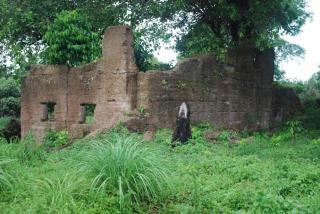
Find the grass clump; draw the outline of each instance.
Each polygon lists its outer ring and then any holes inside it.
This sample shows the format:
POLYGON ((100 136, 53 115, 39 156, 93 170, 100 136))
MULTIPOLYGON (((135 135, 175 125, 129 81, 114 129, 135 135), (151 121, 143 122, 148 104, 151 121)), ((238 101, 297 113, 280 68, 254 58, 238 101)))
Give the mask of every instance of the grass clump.
POLYGON ((17 151, 17 155, 18 159, 22 162, 29 163, 33 163, 40 160, 41 161, 45 160, 46 155, 42 145, 38 145, 34 137, 31 133, 30 133, 25 136, 25 137, 21 139, 20 145, 17 151))
POLYGON ((161 158, 158 157, 155 152, 141 146, 139 141, 131 137, 124 137, 120 135, 113 136, 111 139, 101 140, 92 144, 92 151, 86 154, 86 158, 83 164, 86 170, 94 177, 93 182, 93 187, 108 192, 118 192, 120 210, 123 210, 124 206, 127 202, 133 202, 140 203, 146 201, 159 201, 164 195, 168 186, 168 174, 161 158))
POLYGON ((12 186, 12 178, 10 174, 5 170, 5 165, 6 165, 12 161, 13 160, 2 158, 0 156, 0 192, 7 190, 9 190, 12 186))
POLYGON ((194 127, 195 133, 189 143, 172 149, 171 144, 172 129, 158 130, 153 141, 141 144, 142 135, 130 132, 120 125, 93 138, 84 138, 63 149, 58 149, 53 152, 46 152, 45 147, 34 144, 31 136, 20 143, 8 144, 0 139, 0 155, 5 161, 0 167, 6 180, 4 190, 0 191, 0 214, 3 209, 7 213, 150 213, 318 213, 320 209, 320 149, 319 144, 320 134, 318 130, 308 130, 297 132, 295 142, 292 133, 287 127, 275 133, 265 132, 234 135, 230 132, 219 131, 221 140, 225 140, 227 143, 214 144, 204 138, 203 133, 208 127, 194 127), (21 151, 25 152, 25 159, 9 162, 21 156, 21 151), (241 143, 232 144, 228 141, 236 139, 241 143), (174 187, 173 191, 168 192, 169 187, 174 187), (7 185, 9 180, 12 188, 7 185))
POLYGON ((77 205, 77 199, 81 198, 86 193, 88 188, 86 187, 84 178, 77 173, 71 173, 67 172, 63 175, 56 175, 51 178, 45 177, 42 179, 36 181, 38 197, 41 201, 39 209, 49 213, 62 213, 65 211, 68 206, 68 210, 73 212, 80 211, 77 205))

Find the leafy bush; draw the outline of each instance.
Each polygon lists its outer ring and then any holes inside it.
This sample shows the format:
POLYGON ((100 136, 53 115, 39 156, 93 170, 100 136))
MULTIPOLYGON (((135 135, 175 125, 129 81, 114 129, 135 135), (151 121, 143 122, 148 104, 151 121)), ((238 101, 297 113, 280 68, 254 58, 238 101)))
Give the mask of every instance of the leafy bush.
POLYGON ((320 129, 320 99, 315 99, 317 100, 309 100, 305 102, 304 103, 304 111, 302 117, 304 124, 307 128, 314 129, 320 129))
POLYGON ((291 136, 290 132, 279 132, 281 133, 274 134, 271 139, 271 143, 274 145, 278 146, 283 143, 290 141, 292 138, 292 134, 291 136))
POLYGON ((316 72, 318 73, 313 74, 311 78, 307 81, 304 82, 300 81, 282 81, 278 83, 283 86, 288 87, 293 89, 299 97, 302 102, 303 107, 303 111, 302 113, 298 115, 305 128, 314 129, 319 129, 320 127, 320 72, 316 72))
POLYGON ((58 131, 48 130, 44 138, 44 146, 49 150, 60 148, 68 143, 68 132, 66 131, 58 131))
POLYGON ((311 77, 308 81, 304 82, 303 86, 303 90, 301 90, 299 94, 301 99, 305 102, 305 101, 312 100, 316 100, 320 98, 320 71, 311 76, 311 77))
POLYGON ((296 142, 299 133, 300 134, 301 134, 303 130, 302 123, 301 121, 293 120, 291 121, 287 121, 284 125, 283 130, 278 132, 279 133, 274 133, 271 139, 271 143, 274 145, 278 146, 283 143, 290 142, 288 141, 296 142))
POLYGON ((8 78, 1 78, 0 81, 0 117, 9 116, 19 116, 20 114, 20 85, 17 81, 10 77, 8 78))
POLYGON ((284 213, 291 212, 295 209, 292 203, 277 195, 267 194, 260 192, 256 195, 255 200, 253 206, 254 213, 284 213))
POLYGON ((309 142, 312 144, 320 145, 320 138, 316 139, 314 139, 309 142))
POLYGON ((4 122, 5 127, 1 128, 0 129, 0 137, 1 137, 5 138, 8 143, 11 143, 18 142, 21 136, 21 126, 20 121, 14 118, 11 118, 10 121, 1 121, 4 122))
POLYGON ((83 163, 84 169, 94 176, 93 182, 93 186, 104 191, 117 191, 119 199, 120 210, 123 210, 124 206, 128 200, 139 203, 146 201, 158 200, 162 198, 168 186, 167 183, 168 176, 164 165, 160 158, 156 156, 154 152, 140 147, 140 143, 133 138, 123 137, 118 135, 111 139, 112 141, 107 140, 95 142, 92 147, 92 151, 85 155, 86 159, 83 163))
POLYGON ((227 143, 229 142, 230 134, 230 132, 228 131, 223 131, 219 134, 218 139, 218 140, 222 142, 227 143))
POLYGON ((293 140, 295 143, 297 136, 297 134, 301 133, 303 131, 302 122, 300 121, 292 120, 294 121, 289 121, 286 123, 289 134, 290 133, 293 140))
POLYGON ((213 126, 209 123, 201 123, 196 126, 192 126, 192 131, 191 129, 192 137, 189 141, 193 143, 206 143, 206 141, 203 136, 204 131, 213 129, 213 126))
POLYGON ((135 62, 138 67, 140 71, 155 70, 168 70, 172 68, 172 66, 170 63, 166 63, 160 62, 157 58, 156 59, 152 53, 153 52, 153 48, 148 44, 144 41, 142 32, 134 32, 134 43, 133 45, 135 58, 135 62))
POLYGON ((134 36, 134 48, 135 62, 138 67, 140 71, 145 71, 149 70, 150 66, 150 60, 151 60, 153 56, 150 49, 143 41, 141 38, 142 38, 142 35, 135 33, 134 36))
POLYGON ((100 39, 96 33, 92 32, 92 28, 87 19, 87 18, 77 11, 62 11, 61 13, 57 14, 57 16, 53 23, 49 26, 47 31, 44 36, 44 40, 48 46, 44 53, 44 57, 47 62, 51 64, 64 64, 72 66, 78 66, 82 64, 90 62, 97 58, 100 54, 100 39))
POLYGON ((218 139, 218 141, 225 143, 228 143, 233 142, 231 141, 238 138, 238 136, 237 132, 229 130, 224 130, 226 131, 223 131, 219 134, 218 139))
POLYGON ((10 122, 11 118, 12 117, 1 117, 0 120, 0 130, 4 128, 5 128, 6 125, 10 122))

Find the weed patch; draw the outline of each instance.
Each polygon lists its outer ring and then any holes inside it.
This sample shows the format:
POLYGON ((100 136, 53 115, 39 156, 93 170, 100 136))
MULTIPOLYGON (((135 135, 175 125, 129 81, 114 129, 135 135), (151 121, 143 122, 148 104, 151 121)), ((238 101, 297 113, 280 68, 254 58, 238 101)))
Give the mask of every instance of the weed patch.
POLYGON ((295 142, 287 127, 272 136, 268 133, 235 133, 228 131, 220 131, 222 144, 208 143, 203 137, 203 131, 210 127, 194 127, 194 137, 185 145, 171 149, 171 130, 165 129, 157 131, 153 142, 141 143, 142 135, 128 132, 121 124, 113 129, 92 139, 84 138, 63 149, 55 149, 55 152, 47 152, 44 146, 35 144, 33 137, 29 135, 20 142, 9 144, 0 140, 0 156, 4 162, 0 166, 0 184, 2 189, 0 193, 0 210, 4 210, 8 213, 238 213, 317 213, 320 208, 320 174, 319 165, 320 161, 319 132, 305 130, 297 132, 295 142), (241 143, 231 145, 229 141, 233 139, 235 134, 241 143))
POLYGON ((24 163, 35 164, 35 162, 40 161, 44 161, 46 158, 45 151, 43 147, 43 145, 38 145, 35 140, 34 136, 30 133, 24 137, 21 141, 17 151, 17 157, 20 161, 24 163))
POLYGON ((108 140, 93 142, 92 149, 89 153, 86 153, 84 163, 83 161, 84 170, 89 172, 93 176, 92 187, 97 189, 98 191, 113 192, 117 192, 120 211, 124 210, 128 203, 136 202, 137 203, 141 203, 145 201, 155 201, 162 200, 168 186, 168 175, 165 167, 160 159, 156 155, 153 151, 141 147, 141 143, 132 138, 124 137, 118 135, 108 140))
POLYGON ((0 156, 0 192, 7 190, 10 190, 8 189, 12 188, 12 181, 13 179, 11 175, 6 171, 5 166, 13 160, 2 158, 0 156))

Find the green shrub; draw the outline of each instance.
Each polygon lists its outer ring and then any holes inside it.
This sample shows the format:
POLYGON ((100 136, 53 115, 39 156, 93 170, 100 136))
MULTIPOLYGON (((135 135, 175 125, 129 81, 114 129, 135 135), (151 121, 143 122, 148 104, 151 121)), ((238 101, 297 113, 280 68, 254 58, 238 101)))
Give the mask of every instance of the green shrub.
POLYGON ((312 144, 320 145, 320 138, 316 139, 314 139, 309 142, 312 144))
POLYGON ((238 137, 238 136, 237 132, 228 130, 224 130, 226 131, 223 131, 219 134, 217 140, 218 138, 218 141, 225 143, 230 143, 233 139, 237 139, 238 137))
POLYGON ((311 78, 307 81, 304 82, 300 81, 284 81, 280 82, 280 85, 287 87, 292 88, 299 97, 302 102, 303 108, 303 112, 299 113, 300 121, 301 119, 305 128, 314 129, 319 129, 320 127, 320 76, 320 72, 316 72, 318 73, 313 74, 311 78))
POLYGON ((203 136, 203 132, 207 130, 213 129, 213 126, 209 123, 201 123, 196 126, 192 126, 192 137, 189 141, 192 143, 206 143, 206 141, 203 136))
POLYGON ((304 124, 307 128, 314 129, 320 129, 320 99, 316 99, 318 100, 309 100, 304 103, 304 112, 302 116, 302 117, 304 124))
POLYGON ((286 123, 288 132, 290 133, 292 138, 294 142, 296 142, 297 134, 301 133, 303 130, 302 123, 303 122, 299 121, 293 120, 295 121, 289 121, 286 123))
POLYGON ((133 46, 134 50, 135 62, 139 69, 139 70, 144 72, 148 70, 168 70, 172 68, 172 67, 171 63, 164 63, 159 61, 152 53, 152 47, 144 41, 143 37, 144 35, 140 32, 135 31, 137 32, 134 32, 134 42, 133 46))
POLYGON ((271 142, 273 145, 277 145, 277 146, 283 143, 290 142, 288 141, 296 142, 297 140, 298 134, 301 134, 303 131, 302 123, 301 121, 293 120, 291 121, 287 121, 282 128, 282 131, 277 132, 272 135, 271 142))
POLYGON ((218 137, 218 140, 222 142, 227 143, 229 142, 230 134, 230 132, 228 131, 224 131, 220 133, 218 137))
POLYGON ((281 144, 292 140, 292 136, 291 133, 286 131, 287 132, 281 132, 277 134, 274 134, 271 139, 271 143, 274 145, 279 146, 281 144))
POLYGON ((295 208, 291 202, 286 200, 280 196, 277 195, 267 194, 260 192, 256 195, 254 203, 252 208, 254 213, 291 213, 294 209, 295 208))
POLYGON ((78 66, 82 64, 90 62, 96 59, 100 54, 100 40, 97 34, 92 31, 92 27, 84 15, 77 11, 62 11, 61 13, 57 14, 57 16, 53 23, 49 26, 47 31, 44 36, 44 40, 48 46, 45 51, 44 57, 47 62, 51 64, 64 64, 72 66, 78 66))
POLYGON ((44 147, 49 151, 53 149, 55 149, 60 148, 68 143, 68 132, 66 131, 58 131, 48 130, 44 138, 44 147))
POLYGON ((0 81, 0 117, 9 116, 19 116, 20 114, 20 85, 17 81, 12 78, 1 78, 0 81))
POLYGON ((120 210, 123 210, 128 201, 133 201, 139 203, 146 201, 160 200, 164 195, 168 186, 167 180, 168 176, 164 165, 162 159, 156 156, 156 154, 148 149, 140 147, 140 143, 134 139, 117 135, 110 139, 93 143, 92 147, 92 151, 85 155, 86 158, 83 163, 84 169, 94 176, 93 183, 93 187, 103 191, 118 192, 120 210))
POLYGON ((0 130, 4 128, 5 128, 6 125, 10 122, 11 118, 12 117, 5 116, 7 117, 1 117, 0 120, 0 130))
POLYGON ((189 139, 190 142, 197 143, 204 143, 205 141, 205 139, 203 137, 203 130, 201 128, 197 127, 192 127, 191 130, 192 136, 191 140, 189 139))

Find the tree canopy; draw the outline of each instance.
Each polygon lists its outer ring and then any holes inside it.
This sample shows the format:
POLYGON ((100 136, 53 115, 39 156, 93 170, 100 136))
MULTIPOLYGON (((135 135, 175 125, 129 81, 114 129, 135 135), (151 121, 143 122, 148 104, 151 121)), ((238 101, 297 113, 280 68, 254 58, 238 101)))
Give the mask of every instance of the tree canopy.
POLYGON ((48 29, 43 38, 47 46, 44 53, 44 59, 47 63, 52 64, 63 64, 72 66, 76 66, 93 61, 96 58, 101 55, 100 41, 98 35, 92 31, 92 28, 85 16, 80 15, 78 11, 63 11, 59 13, 53 23, 49 25, 48 29))
POLYGON ((48 31, 48 27, 52 24, 57 15, 64 10, 70 11, 77 10, 84 16, 88 17, 88 21, 92 27, 92 31, 101 35, 106 26, 119 24, 125 12, 126 11, 105 1, 97 1, 77 0, 73 1, 43 0, 0 0, 0 12, 1 16, 0 21, 0 51, 7 53, 2 57, 1 64, 5 64, 4 60, 13 62, 13 66, 9 69, 20 70, 23 68, 28 69, 28 65, 34 63, 39 63, 42 59, 40 54, 43 50, 44 45, 44 34, 48 31))
POLYGON ((282 34, 295 35, 299 33, 302 26, 310 15, 306 10, 306 0, 284 0, 280 1, 276 0, 191 0, 169 0, 164 2, 159 6, 170 9, 166 14, 160 13, 160 17, 165 20, 174 20, 175 27, 185 27, 188 31, 196 25, 203 24, 210 28, 215 36, 226 45, 251 45, 260 48, 271 47, 275 46, 277 41, 282 34))
MULTIPOLYGON (((130 24, 138 37, 143 48, 149 53, 159 46, 160 39, 167 41, 170 36, 177 39, 177 50, 184 56, 211 52, 223 54, 226 48, 247 45, 262 49, 278 46, 282 34, 296 35, 310 15, 306 9, 306 0, 222 0, 132 0, 128 1, 110 0, 97 0, 93 1, 83 0, 64 1, 52 0, 0 0, 0 48, 3 55, 1 64, 5 65, 5 60, 10 60, 17 65, 16 69, 26 69, 29 64, 41 61, 41 52, 45 45, 43 37, 58 14, 64 10, 70 11, 77 10, 82 15, 87 17, 93 32, 101 36, 107 26, 119 24, 130 24)), ((1 66, 2 71, 9 68, 1 66)))
POLYGON ((18 83, 12 77, 6 78, 2 77, 1 79, 0 77, 0 117, 7 116, 19 116, 20 114, 20 87, 18 83))

